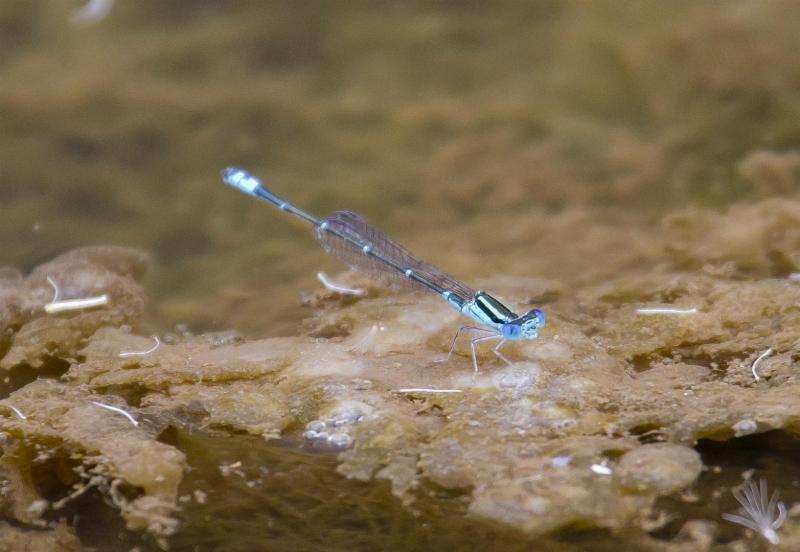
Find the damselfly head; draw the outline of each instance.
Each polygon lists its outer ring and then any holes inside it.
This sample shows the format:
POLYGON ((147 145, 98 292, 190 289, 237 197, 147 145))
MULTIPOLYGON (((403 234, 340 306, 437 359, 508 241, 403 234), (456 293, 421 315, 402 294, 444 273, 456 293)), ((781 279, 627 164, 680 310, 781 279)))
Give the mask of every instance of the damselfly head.
POLYGON ((528 339, 538 339, 539 331, 546 323, 546 318, 544 312, 539 309, 532 309, 523 315, 504 324, 502 328, 502 333, 504 338, 509 340, 528 339))

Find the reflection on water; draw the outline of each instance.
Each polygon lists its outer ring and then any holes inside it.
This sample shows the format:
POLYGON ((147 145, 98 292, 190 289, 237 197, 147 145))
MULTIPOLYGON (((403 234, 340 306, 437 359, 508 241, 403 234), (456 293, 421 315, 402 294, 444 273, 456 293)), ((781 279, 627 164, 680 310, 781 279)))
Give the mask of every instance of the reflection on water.
POLYGON ((472 523, 463 517, 467 503, 459 493, 433 487, 422 489, 413 507, 407 510, 392 496, 387 484, 368 484, 343 479, 335 470, 335 455, 303 450, 299 442, 270 444, 259 438, 242 436, 231 441, 229 436, 219 437, 178 432, 174 435, 179 447, 187 451, 189 462, 199 468, 187 476, 182 487, 189 493, 196 489, 213 489, 205 495, 193 493, 184 510, 189 526, 171 542, 177 550, 190 550, 198 542, 203 542, 208 550, 222 549, 234 551, 323 549, 328 550, 431 550, 444 546, 455 546, 465 550, 481 550, 489 542, 495 542, 509 550, 527 550, 531 543, 517 534, 510 534, 472 523))

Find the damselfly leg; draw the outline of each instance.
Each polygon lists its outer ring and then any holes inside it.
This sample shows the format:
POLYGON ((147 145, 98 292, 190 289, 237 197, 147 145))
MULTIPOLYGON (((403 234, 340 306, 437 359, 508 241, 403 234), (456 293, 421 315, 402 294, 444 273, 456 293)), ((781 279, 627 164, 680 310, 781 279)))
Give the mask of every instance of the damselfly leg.
POLYGON ((504 345, 508 341, 503 337, 492 349, 495 355, 497 356, 507 364, 510 366, 513 366, 513 363, 509 360, 499 351, 500 347, 504 345))
POLYGON ((484 328, 477 327, 475 326, 465 325, 461 326, 453 338, 451 342, 451 346, 447 356, 446 361, 449 361, 454 350, 457 340, 463 330, 481 332, 489 334, 494 334, 497 332, 484 328))
POLYGON ((507 341, 501 333, 489 329, 466 325, 460 327, 453 339, 446 360, 449 361, 455 348, 456 342, 462 331, 479 332, 485 334, 470 340, 474 370, 477 374, 478 370, 477 353, 476 344, 485 341, 496 339, 500 340, 492 349, 493 353, 507 364, 512 367, 512 362, 499 351, 500 347, 504 345, 507 341))
MULTIPOLYGON (((477 375, 478 371, 477 352, 476 345, 481 342, 494 339, 503 339, 502 334, 496 333, 487 336, 477 337, 471 340, 471 346, 474 371, 477 375)), ((493 347, 495 354, 499 353, 493 347)), ((509 361, 500 355, 499 356, 508 362, 509 361)))

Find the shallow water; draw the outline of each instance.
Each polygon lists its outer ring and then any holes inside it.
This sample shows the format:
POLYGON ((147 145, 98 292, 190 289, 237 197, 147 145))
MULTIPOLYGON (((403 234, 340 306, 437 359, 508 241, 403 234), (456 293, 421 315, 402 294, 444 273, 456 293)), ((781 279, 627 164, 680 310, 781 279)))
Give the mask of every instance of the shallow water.
MULTIPOLYGON (((793 273, 800 272, 800 160, 798 27, 800 8, 792 2, 662 2, 406 3, 188 2, 165 0, 114 3, 107 17, 91 25, 71 22, 78 0, 31 0, 0 5, 0 230, 6 237, 0 263, 28 272, 68 249, 97 243, 137 247, 153 257, 141 289, 123 269, 105 279, 131 301, 116 318, 81 319, 83 333, 61 328, 43 346, 26 318, 11 318, 0 348, 8 374, 3 397, 42 377, 52 379, 114 363, 83 348, 125 341, 117 336, 89 339, 99 326, 125 327, 143 338, 155 333, 174 343, 193 342, 188 354, 211 355, 195 342, 203 333, 234 330, 252 341, 281 335, 316 359, 334 353, 361 378, 373 368, 379 382, 403 387, 398 378, 463 384, 457 370, 471 371, 468 358, 443 380, 425 359, 446 352, 447 333, 459 323, 430 297, 408 298, 374 287, 364 302, 320 293, 317 271, 364 286, 324 253, 303 224, 220 184, 219 171, 230 164, 248 167, 277 192, 319 216, 344 208, 357 211, 416 253, 472 284, 528 307, 541 305, 554 321, 541 342, 510 350, 559 373, 569 367, 555 339, 573 346, 588 377, 652 377, 655 386, 686 382, 688 392, 712 390, 744 412, 737 398, 752 390, 748 366, 770 346, 777 354, 763 365, 768 392, 795 384, 798 335, 793 273), (700 308, 700 317, 632 318, 633 307, 700 308), (359 343, 364 360, 340 348, 390 321, 381 344, 359 343), (696 371, 663 376, 664 366, 687 366, 696 371), (392 362, 404 364, 392 380, 392 362)), ((548 533, 547 543, 492 515, 475 520, 470 488, 446 489, 419 475, 414 503, 382 478, 367 482, 350 480, 359 461, 311 448, 299 437, 307 412, 295 404, 267 419, 216 413, 214 430, 149 404, 160 420, 158 440, 184 452, 192 469, 182 474, 180 496, 199 488, 219 499, 184 503, 178 533, 166 539, 174 550, 235 550, 471 548, 589 550, 700 546, 681 532, 687 520, 714 520, 719 524, 709 547, 720 551, 758 542, 718 516, 737 507, 728 491, 748 468, 782 490, 788 506, 800 499, 792 454, 800 404, 788 402, 784 410, 752 411, 762 433, 740 438, 697 422, 706 414, 682 404, 685 426, 668 409, 623 430, 638 439, 652 429, 699 451, 706 468, 692 488, 657 499, 670 521, 643 534, 638 520, 598 526, 591 514, 548 533), (243 459, 286 475, 248 487, 258 473, 220 478, 218 466, 243 459), (279 444, 241 433, 278 432, 279 444), (329 493, 323 506, 309 503, 314 492, 329 493)), ((131 531, 90 492, 78 506, 109 522, 77 524, 81 542, 112 550, 110 527, 125 534, 119 549, 157 547, 156 540, 131 531)), ((206 370, 187 361, 186 373, 164 383, 148 372, 137 390, 129 381, 92 386, 94 391, 121 395, 132 408, 162 392, 180 397, 191 369, 206 370)), ((43 304, 51 291, 42 277, 1 297, 12 313, 14 293, 43 304)), ((306 377, 335 377, 300 364, 276 345, 280 369, 306 377)), ((614 408, 640 408, 633 400, 614 398, 596 411, 612 418, 614 408)), ((467 412, 467 405, 447 403, 442 419, 467 412)), ((237 342, 234 336, 208 337, 211 347, 237 342)), ((6 518, 29 528, 31 521, 10 512, 6 518)), ((782 532, 800 539, 792 518, 782 532)), ((501 368, 485 356, 488 378, 501 368)), ((267 369, 253 381, 274 383, 267 369)))

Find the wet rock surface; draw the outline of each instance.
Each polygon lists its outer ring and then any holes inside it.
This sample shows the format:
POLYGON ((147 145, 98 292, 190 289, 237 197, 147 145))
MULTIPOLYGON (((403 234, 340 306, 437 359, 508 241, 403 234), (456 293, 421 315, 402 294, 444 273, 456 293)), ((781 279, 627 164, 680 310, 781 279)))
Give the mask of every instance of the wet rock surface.
POLYGON ((0 550, 7 552, 81 552, 92 550, 81 546, 79 540, 71 530, 63 525, 57 525, 50 531, 17 528, 3 521, 0 525, 0 550))
POLYGON ((0 230, 5 238, 0 274, 0 549, 181 551, 212 550, 502 550, 724 552, 759 549, 766 541, 719 517, 739 507, 729 492, 747 477, 766 476, 790 509, 777 549, 800 550, 798 403, 800 161, 797 132, 800 5, 790 2, 592 2, 385 4, 121 1, 96 25, 73 25, 77 0, 31 0, 0 4, 0 230), (401 295, 346 273, 282 215, 219 184, 219 170, 238 162, 315 216, 352 208, 420 256, 521 309, 542 307, 550 320, 538 341, 505 346, 511 367, 481 347, 475 375, 465 335, 448 363, 450 340, 463 320, 437 297, 401 295), (319 269, 341 283, 369 291, 364 298, 317 291, 319 269), (103 298, 91 307, 54 311, 53 302, 103 298))
POLYGON ((139 319, 144 309, 144 292, 138 281, 143 275, 148 264, 148 254, 129 248, 109 246, 97 246, 77 249, 64 254, 36 268, 25 278, 17 271, 7 268, 0 279, 0 293, 2 304, 0 315, 0 331, 9 349, 0 361, 0 369, 8 370, 24 362, 34 368, 42 366, 44 356, 52 356, 65 359, 74 359, 79 344, 102 326, 119 326, 129 324, 139 319), (85 308, 49 314, 45 308, 59 301, 77 300, 105 296, 113 308, 85 308))
POLYGON ((628 489, 643 492, 651 492, 661 495, 669 494, 684 489, 693 483, 700 474, 703 466, 700 456, 696 451, 685 446, 666 444, 650 444, 632 450, 624 455, 619 462, 619 482, 628 489))
MULTIPOLYGON (((558 543, 558 533, 574 526, 622 531, 646 549, 682 549, 683 544, 658 541, 648 534, 664 524, 652 521, 670 513, 656 502, 662 497, 689 496, 706 468, 694 447, 702 438, 724 441, 774 430, 794 431, 800 421, 800 383, 794 369, 795 335, 800 334, 796 283, 780 279, 741 282, 688 273, 655 274, 609 282, 548 303, 549 324, 536 341, 509 344, 505 351, 515 364, 507 366, 487 350, 479 352, 480 372, 473 373, 467 343, 461 342, 449 362, 446 353, 459 316, 435 297, 383 294, 341 304, 330 291, 315 295, 316 315, 307 322, 309 336, 333 329, 331 337, 293 337, 245 340, 233 334, 171 335, 160 341, 131 329, 144 299, 126 266, 142 255, 126 250, 92 248, 60 256, 87 282, 81 293, 104 291, 119 298, 127 288, 139 293, 81 314, 55 318, 32 307, 15 311, 13 305, 34 305, 42 286, 19 286, 3 312, 28 312, 26 320, 9 338, 8 355, 29 352, 24 365, 35 374, 43 349, 69 365, 59 378, 36 379, 15 389, 0 404, 0 429, 3 433, 4 510, 21 524, 51 524, 68 505, 88 492, 103 495, 130 531, 152 535, 150 542, 165 545, 182 524, 180 496, 193 501, 219 489, 180 487, 190 470, 185 451, 168 437, 171 430, 209 431, 234 438, 243 432, 267 441, 292 442, 314 455, 335 456, 339 476, 373 485, 383 480, 402 509, 431 508, 431 499, 423 490, 432 486, 461 497, 463 516, 558 543), (69 338, 50 349, 24 328, 38 320, 70 327, 69 338), (640 314, 637 307, 668 304, 696 308, 695 313, 640 314), (776 352, 760 361, 757 381, 750 366, 767 344, 776 352), (88 275, 97 251, 103 252, 96 284, 88 275)), ((525 297, 527 284, 498 281, 505 297, 525 297)), ((682 537, 696 544, 712 538, 688 521, 682 537)), ((219 465, 224 475, 251 478, 235 459, 219 465)), ((51 273, 56 260, 33 274, 51 273)), ((795 534, 791 518, 781 534, 795 534)), ((68 283, 70 271, 59 274, 68 283)))

